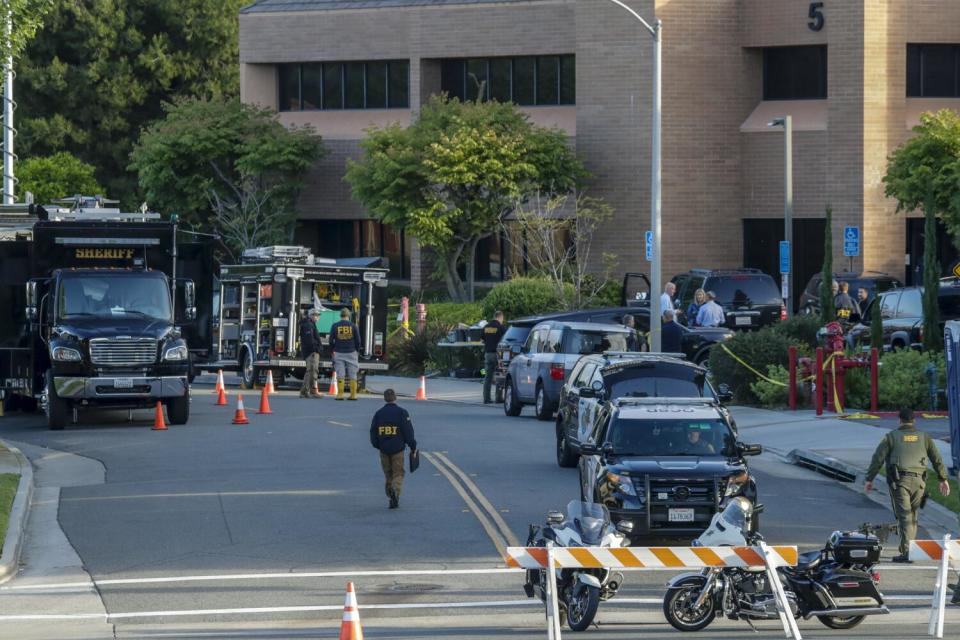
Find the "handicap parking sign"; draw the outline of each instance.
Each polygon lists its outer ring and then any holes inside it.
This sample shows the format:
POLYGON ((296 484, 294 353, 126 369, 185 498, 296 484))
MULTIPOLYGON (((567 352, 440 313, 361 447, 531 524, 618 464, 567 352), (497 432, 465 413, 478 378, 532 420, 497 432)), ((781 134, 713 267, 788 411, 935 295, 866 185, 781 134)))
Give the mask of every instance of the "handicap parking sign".
POLYGON ((844 229, 844 240, 843 244, 845 257, 856 257, 860 255, 860 227, 851 226, 844 229))
POLYGON ((653 257, 653 231, 645 231, 645 256, 647 261, 652 261, 653 257))

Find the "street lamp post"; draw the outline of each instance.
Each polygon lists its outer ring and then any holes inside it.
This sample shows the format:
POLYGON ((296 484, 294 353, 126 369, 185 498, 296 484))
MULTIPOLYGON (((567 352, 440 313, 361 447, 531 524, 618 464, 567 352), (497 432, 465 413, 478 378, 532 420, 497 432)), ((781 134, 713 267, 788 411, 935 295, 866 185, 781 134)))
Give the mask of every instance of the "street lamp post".
POLYGON ((794 252, 793 237, 793 160, 792 155, 793 137, 792 116, 788 115, 781 118, 774 119, 767 125, 771 127, 783 127, 785 135, 785 158, 784 162, 785 170, 784 221, 784 237, 788 244, 791 253, 790 268, 786 276, 786 297, 785 302, 788 318, 793 315, 792 305, 794 278, 794 271, 792 257, 794 252))
POLYGON ((661 160, 661 82, 662 22, 657 18, 652 26, 636 11, 619 0, 609 0, 627 11, 640 22, 653 38, 654 42, 653 69, 653 111, 652 134, 651 191, 651 229, 653 237, 653 245, 650 275, 650 351, 655 352, 661 351, 661 311, 660 296, 662 275, 661 270, 661 181, 662 177, 661 160))

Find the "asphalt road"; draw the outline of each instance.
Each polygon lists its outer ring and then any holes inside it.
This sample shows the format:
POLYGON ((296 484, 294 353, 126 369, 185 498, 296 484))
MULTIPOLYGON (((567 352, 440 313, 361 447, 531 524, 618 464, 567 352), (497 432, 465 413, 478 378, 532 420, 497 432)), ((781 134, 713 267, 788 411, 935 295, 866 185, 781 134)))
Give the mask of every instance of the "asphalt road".
MULTIPOLYGON (((499 407, 407 401, 424 458, 419 472, 407 478, 400 509, 388 510, 378 458, 368 441, 369 418, 382 402, 369 396, 355 403, 299 399, 289 392, 271 398, 273 415, 255 415, 252 395, 247 397, 251 425, 231 426, 232 408, 215 407, 210 388, 196 388, 190 425, 151 432, 145 411, 131 425, 124 414, 95 414, 62 432, 48 432, 37 417, 12 414, 0 421, 0 437, 100 460, 106 469, 106 483, 61 489, 58 521, 93 580, 119 637, 335 637, 347 579, 355 581, 368 637, 526 638, 543 636, 542 610, 522 595, 522 575, 503 572, 499 547, 525 540, 527 525, 578 496, 577 471, 555 465, 552 425, 529 417, 507 418, 499 407), (490 571, 461 575, 438 572, 451 570, 490 571), (414 570, 417 575, 384 574, 414 570)), ((891 514, 871 501, 829 480, 765 455, 751 461, 766 508, 761 524, 768 542, 819 548, 834 529, 852 529, 864 522, 890 522, 891 514)), ((611 638, 676 636, 660 615, 658 600, 670 572, 629 573, 619 600, 603 605, 594 635, 611 638)), ((926 629, 921 599, 932 591, 933 573, 927 569, 896 567, 884 572, 884 592, 897 598, 900 611, 853 632, 829 631, 814 621, 802 626, 808 637, 920 637, 926 629)), ((31 615, 54 614, 71 593, 90 592, 93 586, 75 582, 35 591, 49 597, 44 611, 31 604, 31 615)), ((0 623, 0 638, 43 637, 44 621, 30 619, 0 623)), ((743 637, 748 627, 724 621, 698 637, 743 637)), ((783 637, 776 624, 764 623, 758 637, 783 637)))

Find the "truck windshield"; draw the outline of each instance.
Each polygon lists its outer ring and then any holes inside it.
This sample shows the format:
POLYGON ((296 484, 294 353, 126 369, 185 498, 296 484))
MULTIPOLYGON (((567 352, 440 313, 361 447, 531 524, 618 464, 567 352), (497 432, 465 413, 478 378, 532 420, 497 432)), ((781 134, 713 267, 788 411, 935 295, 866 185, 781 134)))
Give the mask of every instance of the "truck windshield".
POLYGON ((139 316, 157 320, 169 321, 171 317, 170 295, 163 279, 154 277, 104 274, 72 274, 63 278, 60 288, 58 306, 60 318, 84 316, 102 317, 139 316))
POLYGON ((721 420, 663 419, 617 419, 611 425, 607 440, 612 445, 617 455, 626 456, 712 456, 731 455, 735 444, 735 438, 725 422, 721 420))

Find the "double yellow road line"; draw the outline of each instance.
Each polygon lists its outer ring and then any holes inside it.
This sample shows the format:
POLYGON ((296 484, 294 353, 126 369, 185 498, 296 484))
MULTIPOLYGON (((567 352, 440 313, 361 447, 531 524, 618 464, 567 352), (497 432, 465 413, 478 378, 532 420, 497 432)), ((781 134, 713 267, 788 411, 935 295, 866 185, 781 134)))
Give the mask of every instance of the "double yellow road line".
POLYGON ((506 546, 520 546, 519 541, 498 512, 471 479, 468 474, 451 462, 442 452, 422 452, 425 459, 431 463, 451 484, 464 501, 469 509, 478 520, 497 550, 501 557, 506 557, 506 546))

